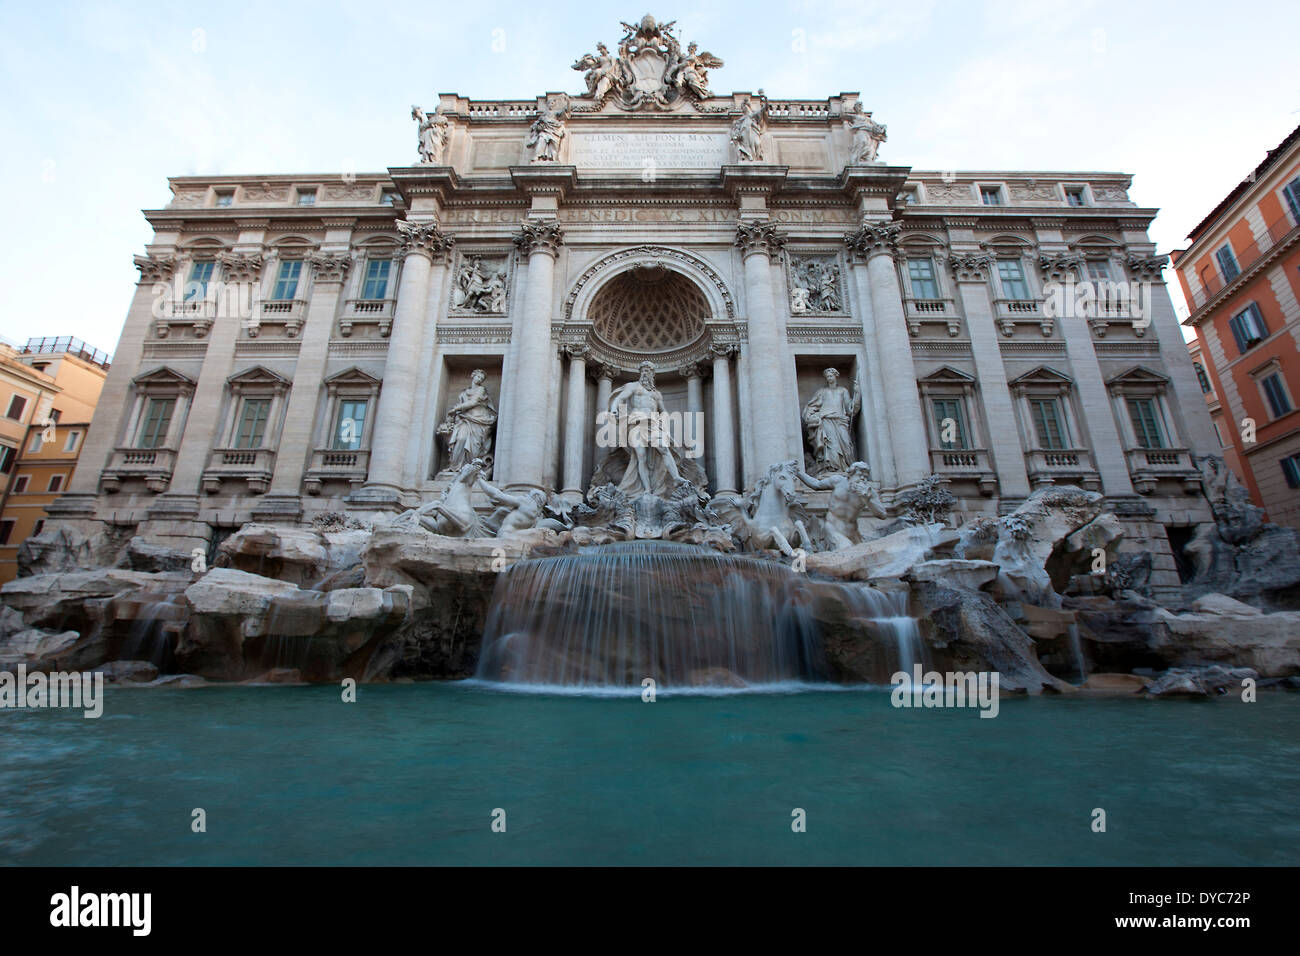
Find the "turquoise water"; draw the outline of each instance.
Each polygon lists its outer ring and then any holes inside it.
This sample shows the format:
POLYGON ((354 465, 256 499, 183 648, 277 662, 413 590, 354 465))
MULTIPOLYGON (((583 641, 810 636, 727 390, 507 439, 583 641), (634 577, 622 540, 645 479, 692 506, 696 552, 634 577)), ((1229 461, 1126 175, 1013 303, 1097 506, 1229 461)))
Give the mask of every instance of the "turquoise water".
POLYGON ((187 691, 109 689, 104 717, 95 722, 69 712, 0 711, 0 862, 11 864, 1170 864, 1295 864, 1300 861, 1300 695, 1263 693, 1258 703, 1033 699, 1003 701, 997 719, 980 719, 974 710, 894 710, 885 691, 850 690, 713 696, 592 697, 506 692, 469 683, 362 686, 353 705, 330 687, 217 688, 187 691), (1095 807, 1107 810, 1107 833, 1092 833, 1090 824, 1095 807), (207 833, 189 831, 194 807, 207 811, 207 833), (807 832, 790 830, 794 807, 807 811, 807 832), (493 809, 506 810, 506 833, 491 832, 493 809))

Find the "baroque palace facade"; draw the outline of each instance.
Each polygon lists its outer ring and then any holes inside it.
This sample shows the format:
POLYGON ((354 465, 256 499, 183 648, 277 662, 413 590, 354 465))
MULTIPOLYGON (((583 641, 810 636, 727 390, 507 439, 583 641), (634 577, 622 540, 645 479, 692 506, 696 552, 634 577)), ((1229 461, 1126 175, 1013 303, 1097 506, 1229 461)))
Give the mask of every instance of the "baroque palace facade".
POLYGON ((596 414, 650 362, 665 410, 703 413, 702 479, 709 494, 750 489, 772 463, 793 459, 817 473, 808 409, 834 367, 851 399, 842 438, 869 467, 886 509, 931 473, 947 479, 959 521, 1007 512, 1044 484, 1074 484, 1103 493, 1126 526, 1125 549, 1155 553, 1155 584, 1177 584, 1173 554, 1196 525, 1212 520, 1197 464, 1219 450, 1147 230, 1157 211, 1130 202, 1127 174, 1094 172, 922 171, 877 158, 885 133, 852 93, 809 102, 710 92, 708 72, 722 61, 683 47, 669 27, 645 18, 609 53, 603 46, 578 61, 586 93, 491 103, 444 93, 433 114, 417 109, 420 161, 375 175, 174 177, 168 206, 145 212, 155 236, 136 262, 141 276, 71 491, 49 509, 52 518, 90 532, 114 529, 183 548, 203 547, 247 520, 308 521, 320 511, 409 508, 436 498, 469 448, 496 486, 579 499, 602 462, 596 414), (1062 313, 1044 298, 1049 284, 1085 279, 1141 283, 1148 293, 1146 318, 1062 313))

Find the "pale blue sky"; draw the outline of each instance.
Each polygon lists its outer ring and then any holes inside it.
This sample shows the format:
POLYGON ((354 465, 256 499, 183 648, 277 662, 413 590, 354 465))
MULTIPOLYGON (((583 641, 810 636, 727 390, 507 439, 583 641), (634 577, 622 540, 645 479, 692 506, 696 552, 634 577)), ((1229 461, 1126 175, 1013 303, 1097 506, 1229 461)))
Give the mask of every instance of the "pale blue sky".
MULTIPOLYGON (((588 3, 405 2, 25 4, 7 0, 0 10, 0 170, 7 188, 7 219, 0 233, 0 335, 23 342, 30 335, 74 334, 102 349, 114 350, 136 278, 131 260, 151 234, 139 210, 168 202, 167 175, 377 171, 415 159, 411 103, 433 106, 440 91, 480 98, 528 97, 545 90, 580 91, 583 81, 569 65, 598 42, 616 43, 620 20, 636 20, 648 9, 588 3)), ((647 12, 679 22, 678 34, 727 61, 710 79, 715 91, 763 89, 774 98, 817 98, 857 90, 890 132, 881 160, 931 169, 1117 170, 1134 173, 1133 199, 1163 209, 1152 230, 1161 252, 1182 246, 1187 231, 1300 121, 1300 75, 1294 50, 1300 17, 1293 2, 1144 2, 1140 0, 1031 0, 858 2, 810 1, 651 5, 647 12)))

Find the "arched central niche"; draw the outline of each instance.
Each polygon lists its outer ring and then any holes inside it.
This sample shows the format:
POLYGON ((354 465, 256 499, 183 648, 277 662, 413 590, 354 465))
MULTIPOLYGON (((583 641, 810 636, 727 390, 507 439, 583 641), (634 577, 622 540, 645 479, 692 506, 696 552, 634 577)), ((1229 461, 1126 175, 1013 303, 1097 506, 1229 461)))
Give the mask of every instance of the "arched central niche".
POLYGON ((608 346, 634 353, 656 353, 669 352, 692 344, 704 334, 711 309, 707 299, 699 287, 685 275, 657 264, 641 264, 619 273, 597 291, 586 313, 595 335, 608 346))

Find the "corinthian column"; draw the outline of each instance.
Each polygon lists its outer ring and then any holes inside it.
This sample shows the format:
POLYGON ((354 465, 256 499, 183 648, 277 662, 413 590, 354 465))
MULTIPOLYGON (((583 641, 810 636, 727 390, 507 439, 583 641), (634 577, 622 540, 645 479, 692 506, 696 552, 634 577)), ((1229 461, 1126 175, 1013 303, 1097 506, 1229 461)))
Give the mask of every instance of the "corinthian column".
POLYGON ((735 428, 731 394, 730 367, 731 356, 738 350, 733 344, 714 344, 710 349, 713 359, 713 416, 712 431, 716 493, 736 493, 736 474, 734 453, 735 443, 735 428))
POLYGON ((894 260, 901 226, 895 223, 866 224, 856 232, 845 236, 845 241, 852 253, 866 261, 870 301, 876 340, 877 355, 875 365, 879 367, 891 449, 897 480, 903 487, 917 482, 931 472, 926 433, 903 306, 902 293, 894 260))
POLYGON ((506 476, 507 488, 535 488, 545 490, 549 381, 552 353, 550 346, 554 268, 563 234, 557 220, 526 221, 514 239, 516 245, 528 259, 524 306, 518 329, 517 359, 511 412, 515 419, 510 428, 509 472, 506 476))
MULTIPOLYGON (((73 503, 73 496, 92 496, 97 493, 101 474, 117 444, 129 442, 131 433, 120 433, 119 424, 129 411, 128 402, 132 400, 131 383, 140 369, 144 343, 153 324, 155 304, 162 307, 170 304, 164 295, 176 269, 176 258, 170 255, 135 256, 135 265, 140 271, 139 282, 99 397, 91 427, 87 431, 79 458, 79 463, 69 484, 69 491, 55 502, 66 507, 73 503)), ((83 499, 79 504, 89 508, 93 503, 83 499)))
POLYGON ((405 467, 407 448, 411 440, 414 400, 421 371, 427 305, 430 294, 439 292, 445 275, 447 254, 455 240, 442 232, 436 223, 399 221, 397 225, 402 237, 404 256, 395 315, 386 358, 381 395, 375 423, 367 481, 356 497, 363 500, 395 503, 410 483, 405 467))
MULTIPOLYGON (((310 299, 306 305, 305 325, 277 453, 270 491, 271 495, 296 496, 300 494, 303 473, 314 450, 313 430, 320 390, 328 357, 328 345, 343 284, 352 263, 351 255, 318 253, 310 256, 308 262, 313 271, 310 299)), ((303 275, 300 280, 304 285, 308 277, 303 275)))
POLYGON ((582 500, 582 468, 587 427, 586 404, 586 357, 590 350, 585 346, 568 346, 563 350, 569 359, 569 379, 567 399, 562 486, 562 494, 571 499, 582 500))
POLYGON ((787 459, 787 433, 782 417, 787 410, 782 407, 783 389, 782 358, 784 354, 772 291, 771 258, 779 254, 787 239, 769 221, 740 223, 735 241, 742 251, 748 315, 748 362, 753 461, 746 461, 747 483, 757 479, 772 464, 787 459))
POLYGON ((971 350, 979 386, 979 394, 983 409, 983 418, 1000 492, 1003 497, 1023 497, 1030 493, 1023 448, 1015 422, 1015 411, 1000 347, 987 282, 993 259, 988 255, 957 253, 949 260, 971 341, 971 350))

